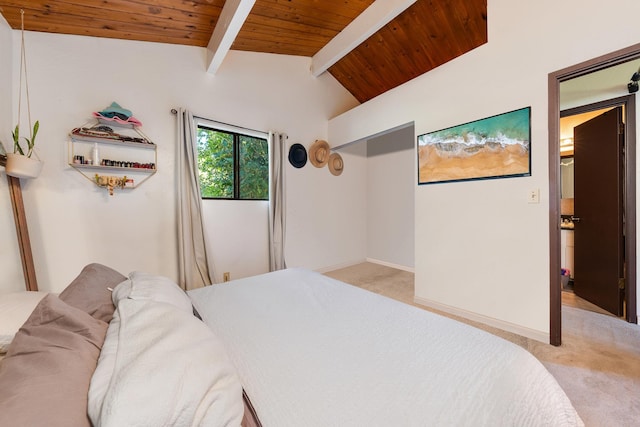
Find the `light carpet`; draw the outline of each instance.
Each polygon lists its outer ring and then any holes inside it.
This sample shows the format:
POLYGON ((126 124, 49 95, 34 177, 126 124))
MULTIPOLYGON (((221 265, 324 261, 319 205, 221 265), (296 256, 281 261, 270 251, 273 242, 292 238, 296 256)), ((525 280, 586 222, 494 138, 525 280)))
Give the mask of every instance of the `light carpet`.
POLYGON ((640 326, 628 323, 604 312, 591 304, 563 291, 562 326, 562 345, 557 347, 482 324, 422 306, 414 303, 414 274, 373 263, 364 263, 326 273, 326 275, 406 303, 447 316, 485 330, 515 343, 526 349, 539 359, 555 377, 568 396, 587 427, 623 427, 640 426, 640 326))

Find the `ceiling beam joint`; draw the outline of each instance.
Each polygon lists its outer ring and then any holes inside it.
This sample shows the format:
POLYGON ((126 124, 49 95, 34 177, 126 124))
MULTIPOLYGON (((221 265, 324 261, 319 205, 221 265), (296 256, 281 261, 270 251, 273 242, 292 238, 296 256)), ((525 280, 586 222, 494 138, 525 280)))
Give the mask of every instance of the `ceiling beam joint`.
POLYGON ((219 68, 248 16, 256 0, 226 0, 207 47, 207 72, 215 74, 219 68))

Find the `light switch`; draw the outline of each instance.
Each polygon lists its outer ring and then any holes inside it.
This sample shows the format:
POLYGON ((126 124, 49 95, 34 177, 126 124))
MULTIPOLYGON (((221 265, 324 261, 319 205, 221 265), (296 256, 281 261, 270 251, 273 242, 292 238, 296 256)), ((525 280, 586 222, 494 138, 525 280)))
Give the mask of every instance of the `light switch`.
POLYGON ((538 187, 537 189, 532 189, 528 191, 528 203, 532 204, 536 204, 539 203, 539 196, 540 196, 538 187))

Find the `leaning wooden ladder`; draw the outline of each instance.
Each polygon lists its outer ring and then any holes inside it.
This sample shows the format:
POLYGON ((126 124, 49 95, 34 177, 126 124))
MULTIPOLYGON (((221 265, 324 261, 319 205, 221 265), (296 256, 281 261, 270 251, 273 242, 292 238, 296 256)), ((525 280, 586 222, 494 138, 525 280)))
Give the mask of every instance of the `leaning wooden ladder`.
MULTIPOLYGON (((28 291, 37 291, 38 289, 30 241, 27 224, 23 200, 21 186, 19 178, 13 177, 7 175, 16 229, 20 252, 26 289, 28 291)), ((6 155, 0 155, 0 166, 6 166, 6 155)))

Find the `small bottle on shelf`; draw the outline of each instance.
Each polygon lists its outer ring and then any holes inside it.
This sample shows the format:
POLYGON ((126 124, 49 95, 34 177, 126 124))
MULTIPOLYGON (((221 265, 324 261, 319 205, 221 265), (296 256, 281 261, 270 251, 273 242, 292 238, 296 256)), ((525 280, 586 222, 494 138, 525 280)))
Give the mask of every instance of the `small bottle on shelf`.
POLYGON ((98 144, 96 143, 94 143, 93 151, 92 155, 93 159, 93 165, 100 165, 99 150, 98 144))

